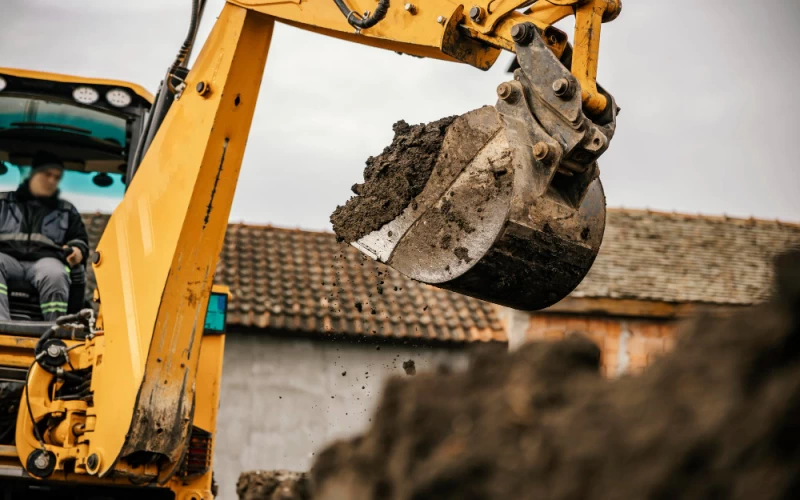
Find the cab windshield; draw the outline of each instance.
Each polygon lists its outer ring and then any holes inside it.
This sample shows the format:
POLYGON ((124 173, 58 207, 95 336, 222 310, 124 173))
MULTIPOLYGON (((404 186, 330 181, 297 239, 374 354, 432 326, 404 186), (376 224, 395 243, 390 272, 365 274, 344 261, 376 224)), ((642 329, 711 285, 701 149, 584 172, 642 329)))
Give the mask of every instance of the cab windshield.
POLYGON ((36 96, 7 94, 0 96, 0 191, 14 191, 30 174, 30 163, 38 151, 47 151, 63 159, 66 169, 60 183, 61 198, 71 202, 80 212, 99 212, 110 213, 120 201, 125 191, 123 176, 127 166, 127 159, 130 149, 127 115, 69 102, 46 96, 36 96))
POLYGON ((1 96, 0 101, 0 129, 47 130, 63 132, 88 137, 124 148, 126 147, 126 120, 121 117, 74 104, 20 96, 1 96))

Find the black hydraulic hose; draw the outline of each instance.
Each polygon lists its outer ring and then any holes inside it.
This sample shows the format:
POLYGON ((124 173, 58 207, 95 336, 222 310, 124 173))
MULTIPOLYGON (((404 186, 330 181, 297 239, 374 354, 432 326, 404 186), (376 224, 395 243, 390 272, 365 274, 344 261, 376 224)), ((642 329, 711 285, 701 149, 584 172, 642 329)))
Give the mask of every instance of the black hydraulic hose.
POLYGON ((192 10, 189 28, 187 35, 177 55, 175 60, 169 70, 166 80, 167 87, 174 93, 176 91, 171 82, 172 78, 178 68, 187 66, 189 57, 191 53, 199 25, 199 21, 205 4, 205 0, 192 0, 192 10))
POLYGON ((45 342, 52 337, 58 329, 58 325, 54 325, 49 328, 45 332, 39 339, 36 344, 34 349, 34 353, 38 355, 42 350, 45 342))
POLYGON ((356 12, 352 10, 345 4, 344 0, 334 0, 334 1, 339 9, 346 18, 350 25, 360 30, 370 28, 374 26, 379 22, 384 19, 388 11, 389 5, 389 0, 380 0, 374 12, 372 12, 369 16, 364 18, 356 12))
POLYGON ((43 363, 39 363, 39 366, 44 370, 54 376, 62 379, 66 381, 77 383, 82 383, 86 380, 84 378, 69 371, 66 371, 59 367, 54 367, 43 363))
POLYGON ((24 390, 26 399, 26 404, 30 420, 33 427, 34 436, 35 436, 41 445, 42 449, 45 449, 45 444, 37 426, 32 410, 29 397, 29 386, 28 388, 30 374, 33 368, 36 363, 35 359, 27 371, 25 386, 24 390))
POLYGON ((88 322, 91 316, 92 312, 90 309, 85 309, 74 314, 70 314, 61 316, 56 319, 56 325, 64 325, 69 323, 78 322, 88 327, 88 322))
POLYGON ((194 41, 199 23, 200 0, 192 0, 192 11, 190 21, 189 30, 172 66, 172 70, 185 65, 190 51, 194 41))

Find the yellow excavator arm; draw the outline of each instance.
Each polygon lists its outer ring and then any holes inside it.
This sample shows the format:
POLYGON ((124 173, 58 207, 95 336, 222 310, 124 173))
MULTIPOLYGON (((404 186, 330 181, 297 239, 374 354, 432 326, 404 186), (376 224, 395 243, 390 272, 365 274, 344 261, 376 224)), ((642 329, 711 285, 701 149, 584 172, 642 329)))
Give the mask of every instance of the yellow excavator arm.
POLYGON ((174 92, 174 101, 149 145, 124 198, 111 217, 93 259, 100 309, 94 334, 69 350, 69 364, 48 371, 35 364, 26 387, 35 411, 20 411, 16 433, 18 452, 29 473, 38 476, 154 482, 172 488, 180 498, 210 498, 211 472, 191 482, 176 479, 194 425, 214 434, 215 411, 199 410, 201 398, 216 398, 214 379, 197 375, 206 351, 200 352, 203 323, 266 61, 275 21, 353 42, 418 56, 462 62, 484 70, 493 65, 502 50, 518 52, 521 68, 515 81, 498 90, 501 102, 508 106, 542 93, 542 107, 527 122, 513 110, 497 108, 519 133, 540 135, 563 160, 577 148, 570 167, 589 174, 575 193, 564 191, 559 203, 577 211, 597 171, 588 168, 608 146, 616 110, 612 97, 595 84, 601 24, 616 17, 621 7, 619 0, 481 0, 468 4, 445 0, 378 0, 228 0, 190 72, 170 72, 163 85, 174 92), (91 371, 92 401, 53 401, 47 394, 71 370, 91 371), (75 415, 75 425, 42 432, 50 415, 75 415), (575 16, 574 44, 552 24, 567 16, 575 16), (34 467, 42 455, 48 460, 45 474, 34 467), (553 132, 566 127, 570 130, 554 139, 553 132), (560 119, 540 120, 539 112, 560 119))

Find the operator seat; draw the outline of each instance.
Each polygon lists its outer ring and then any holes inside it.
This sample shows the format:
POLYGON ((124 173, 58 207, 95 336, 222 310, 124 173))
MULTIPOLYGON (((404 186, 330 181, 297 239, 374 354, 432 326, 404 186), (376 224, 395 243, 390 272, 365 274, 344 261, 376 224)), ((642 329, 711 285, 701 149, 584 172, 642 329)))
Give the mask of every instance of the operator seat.
MULTIPOLYGON (((13 321, 43 321, 38 290, 30 283, 26 281, 10 280, 7 284, 10 314, 13 321)), ((71 268, 70 274, 71 280, 67 310, 67 314, 75 314, 85 307, 86 271, 83 263, 71 268)))

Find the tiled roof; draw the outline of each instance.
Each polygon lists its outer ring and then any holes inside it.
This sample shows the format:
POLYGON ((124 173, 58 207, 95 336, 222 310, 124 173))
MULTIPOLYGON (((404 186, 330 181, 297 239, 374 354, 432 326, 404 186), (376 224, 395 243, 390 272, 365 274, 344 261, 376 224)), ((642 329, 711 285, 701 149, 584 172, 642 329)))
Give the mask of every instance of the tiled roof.
POLYGON ((682 303, 689 302, 740 305, 751 304, 766 299, 770 292, 772 257, 791 247, 800 247, 800 224, 761 220, 689 215, 625 209, 609 209, 607 217, 607 225, 603 243, 596 261, 586 278, 573 293, 572 297, 632 299, 682 303))
MULTIPOLYGON (((401 337, 457 341, 506 341, 506 334, 493 306, 478 300, 417 283, 362 256, 353 248, 336 242, 333 234, 242 224, 230 224, 215 281, 230 286, 234 296, 229 309, 229 324, 297 332, 366 335, 391 338, 401 337)), ((747 304, 763 300, 769 293, 771 257, 782 250, 800 244, 800 225, 759 220, 685 215, 610 208, 604 241, 595 265, 572 297, 629 299, 728 304, 747 304)), ((109 217, 99 214, 84 216, 94 247, 109 217)))
MULTIPOLYGON (((230 223, 215 279, 216 283, 228 285, 234 297, 229 306, 228 324, 249 327, 279 329, 283 331, 353 335, 463 342, 484 341, 507 341, 506 334, 493 306, 484 302, 409 280, 397 272, 363 257, 352 247, 337 243, 331 233, 304 231, 230 223)), ((107 215, 83 215, 90 234, 90 244, 94 247, 108 219, 107 215)))

